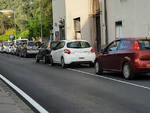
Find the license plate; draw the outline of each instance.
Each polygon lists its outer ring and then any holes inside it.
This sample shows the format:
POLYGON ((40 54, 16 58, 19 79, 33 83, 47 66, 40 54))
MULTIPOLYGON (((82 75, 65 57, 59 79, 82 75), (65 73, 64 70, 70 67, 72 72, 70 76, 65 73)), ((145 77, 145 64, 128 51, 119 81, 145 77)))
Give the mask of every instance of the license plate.
POLYGON ((79 59, 84 59, 84 57, 79 57, 79 59))

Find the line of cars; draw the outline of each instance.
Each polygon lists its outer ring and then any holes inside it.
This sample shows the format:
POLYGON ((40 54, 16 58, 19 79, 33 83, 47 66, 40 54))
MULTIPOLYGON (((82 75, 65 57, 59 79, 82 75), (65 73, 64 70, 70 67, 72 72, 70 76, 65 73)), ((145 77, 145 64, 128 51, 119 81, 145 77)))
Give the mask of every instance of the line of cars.
POLYGON ((35 59, 37 63, 41 60, 43 60, 45 64, 48 63, 52 66, 55 64, 60 64, 62 68, 65 68, 74 63, 79 64, 89 64, 90 67, 94 67, 95 64, 95 70, 96 74, 101 74, 105 71, 111 71, 118 72, 122 73, 125 79, 133 79, 137 73, 144 72, 150 72, 150 39, 144 38, 123 38, 121 39, 115 40, 113 41, 100 52, 94 52, 94 50, 87 41, 83 40, 73 40, 71 41, 67 40, 53 41, 49 41, 44 43, 29 41, 26 39, 19 40, 15 40, 12 42, 2 42, 4 43, 0 45, 0 50, 4 52, 15 54, 21 57, 26 57, 31 54, 37 55, 35 59))
POLYGON ((35 55, 37 54, 39 50, 38 49, 40 46, 40 42, 32 41, 27 40, 29 39, 15 39, 17 40, 10 41, 6 41, 0 44, 0 52, 5 53, 12 54, 22 57, 27 57, 29 55, 33 55, 31 54, 35 55))

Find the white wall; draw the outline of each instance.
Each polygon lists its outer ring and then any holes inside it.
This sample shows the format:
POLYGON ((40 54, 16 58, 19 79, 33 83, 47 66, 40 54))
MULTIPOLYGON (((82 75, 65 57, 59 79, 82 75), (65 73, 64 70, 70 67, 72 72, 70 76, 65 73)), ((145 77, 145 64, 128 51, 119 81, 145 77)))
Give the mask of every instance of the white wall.
POLYGON ((56 32, 54 31, 59 31, 59 22, 60 18, 65 19, 66 15, 65 1, 66 0, 52 0, 53 14, 53 31, 56 32))
POLYGON ((150 17, 149 13, 150 9, 150 0, 107 0, 107 4, 108 22, 108 32, 109 42, 115 39, 115 22, 118 21, 122 20, 122 24, 123 28, 122 30, 123 34, 121 38, 124 37, 129 37, 127 38, 134 37, 144 37, 148 36, 148 32, 150 32, 150 17))
POLYGON ((66 0, 66 38, 69 39, 73 39, 75 38, 74 27, 74 23, 73 19, 76 18, 80 17, 81 29, 81 39, 87 39, 85 40, 91 41, 90 38, 90 29, 88 16, 89 12, 89 7, 88 0, 66 0))

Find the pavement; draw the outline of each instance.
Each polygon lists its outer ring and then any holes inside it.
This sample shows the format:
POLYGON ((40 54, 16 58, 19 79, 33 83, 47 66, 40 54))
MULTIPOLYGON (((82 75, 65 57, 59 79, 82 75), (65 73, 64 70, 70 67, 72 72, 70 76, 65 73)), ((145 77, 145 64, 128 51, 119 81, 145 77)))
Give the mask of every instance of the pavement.
POLYGON ((88 66, 73 66, 66 69, 62 69, 59 65, 49 66, 51 65, 46 65, 42 62, 36 63, 34 58, 23 58, 11 55, 5 54, 0 54, 0 73, 6 78, 22 90, 33 99, 50 113, 150 113, 150 75, 147 75, 138 77, 134 80, 128 81, 123 78, 121 74, 113 73, 105 73, 101 75, 96 75, 93 68, 89 68, 88 66))
POLYGON ((27 105, 13 92, 11 88, 9 88, 1 79, 0 81, 0 113, 35 113, 31 110, 32 109, 27 106, 29 105, 27 105))

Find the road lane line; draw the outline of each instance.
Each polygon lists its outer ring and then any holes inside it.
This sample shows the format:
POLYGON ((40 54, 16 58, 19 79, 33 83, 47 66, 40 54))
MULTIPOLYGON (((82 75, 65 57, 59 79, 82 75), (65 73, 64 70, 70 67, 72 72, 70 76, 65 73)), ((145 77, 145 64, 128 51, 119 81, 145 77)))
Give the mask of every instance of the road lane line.
POLYGON ((0 73, 0 78, 5 82, 18 93, 30 103, 35 109, 41 113, 50 113, 46 110, 34 100, 19 88, 15 85, 2 75, 0 73))
POLYGON ((150 90, 150 87, 148 87, 141 85, 136 84, 129 82, 124 81, 111 78, 102 76, 103 75, 98 75, 86 72, 74 69, 68 68, 67 69, 69 70, 81 73, 90 75, 101 78, 105 79, 110 80, 121 83, 133 86, 146 89, 150 90))

